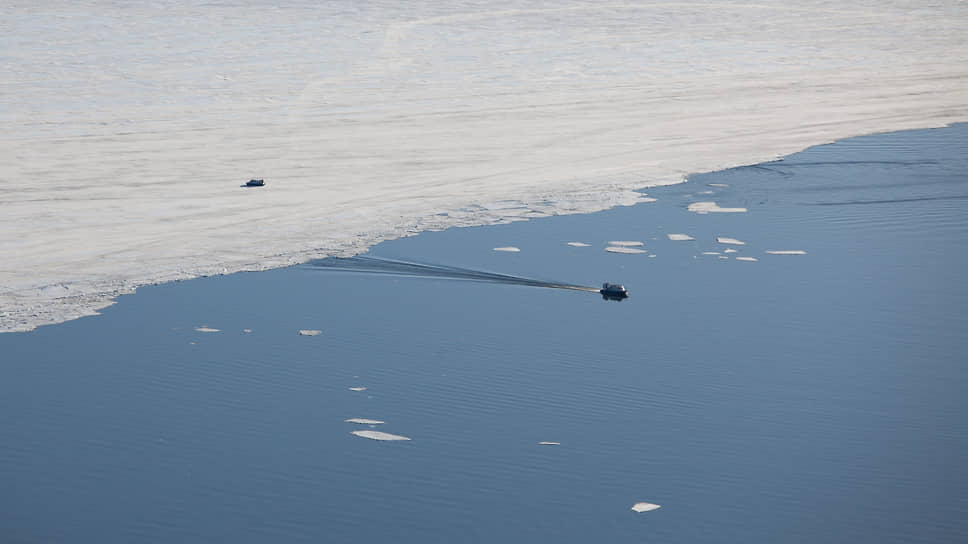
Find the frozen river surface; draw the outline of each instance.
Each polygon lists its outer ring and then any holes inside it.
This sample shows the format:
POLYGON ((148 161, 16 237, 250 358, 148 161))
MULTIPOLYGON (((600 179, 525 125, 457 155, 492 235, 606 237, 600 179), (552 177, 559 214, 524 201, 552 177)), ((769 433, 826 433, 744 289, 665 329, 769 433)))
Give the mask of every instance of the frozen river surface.
POLYGON ((848 6, 815 0, 747 4, 721 0, 699 3, 374 2, 343 2, 240 2, 199 5, 191 1, 13 4, 0 13, 0 245, 0 331, 24 330, 89 314, 141 285, 247 269, 265 269, 323 256, 353 254, 382 240, 453 226, 494 223, 552 214, 590 211, 639 200, 631 189, 679 182, 685 174, 762 161, 820 143, 858 134, 938 125, 968 119, 968 9, 962 2, 854 2, 848 6), (247 190, 238 186, 251 177, 266 177, 267 187, 247 190))

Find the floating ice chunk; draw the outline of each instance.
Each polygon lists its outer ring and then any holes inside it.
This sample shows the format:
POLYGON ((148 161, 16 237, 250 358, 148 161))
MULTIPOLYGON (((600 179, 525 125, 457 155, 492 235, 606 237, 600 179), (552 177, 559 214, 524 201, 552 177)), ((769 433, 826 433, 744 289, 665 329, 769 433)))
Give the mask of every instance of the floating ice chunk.
POLYGON ((302 336, 316 336, 322 334, 322 330, 300 330, 299 329, 298 334, 302 336))
POLYGON ((575 247, 589 247, 592 245, 587 243, 579 242, 568 242, 568 244, 567 245, 575 247))
POLYGON ((754 262, 759 260, 753 257, 736 257, 736 260, 743 261, 754 262))
POLYGON ((660 505, 651 503, 644 502, 640 502, 635 504, 631 507, 632 510, 639 513, 644 512, 655 510, 661 507, 660 505))
POLYGON ((726 187, 730 186, 728 184, 718 183, 708 183, 707 186, 714 187, 726 187))
POLYGON ((690 235, 684 234, 667 234, 668 239, 672 241, 692 241, 696 239, 690 235))
POLYGON ((348 423, 360 424, 369 425, 374 425, 383 424, 386 422, 379 420, 370 419, 362 418, 350 418, 350 419, 343 420, 348 423))
POLYGON ((643 242, 639 241, 608 241, 608 245, 614 246, 631 247, 635 247, 644 246, 643 242))
POLYGON ((520 249, 516 247, 510 246, 506 246, 508 247, 499 247, 493 248, 493 251, 506 252, 520 252, 520 249))
POLYGON ((197 327, 193 330, 195 330, 199 332, 204 332, 208 333, 221 332, 220 329, 212 328, 205 326, 201 326, 203 327, 197 327))
POLYGON ((702 255, 720 255, 720 252, 715 252, 710 251, 706 252, 703 252, 702 255))
POLYGON ((716 202, 695 202, 688 205, 687 210, 691 212, 702 214, 711 213, 743 213, 747 212, 747 208, 720 208, 716 202))
POLYGON ((359 430, 357 431, 352 431, 351 434, 361 437, 381 441, 408 441, 412 439, 402 436, 378 431, 364 430, 359 430))
POLYGON ((348 389, 351 391, 355 391, 357 392, 364 391, 368 388, 364 387, 349 387, 348 389))
POLYGON ((654 258, 657 256, 654 254, 649 254, 648 257, 650 258, 654 258))
POLYGON ((605 251, 614 253, 633 254, 638 254, 647 253, 647 250, 634 248, 630 247, 614 246, 605 247, 605 251))
POLYGON ((766 253, 776 255, 804 255, 808 253, 803 250, 767 250, 766 253))
POLYGON ((542 441, 537 444, 539 445, 544 445, 555 446, 560 445, 560 442, 542 441))
POLYGON ((730 258, 727 256, 719 256, 718 259, 724 260, 728 260, 730 258))
POLYGON ((725 249, 723 253, 729 254, 730 253, 736 253, 737 251, 736 249, 728 248, 729 249, 725 249))
POLYGON ((744 245, 746 243, 734 238, 724 237, 716 237, 716 241, 721 244, 740 245, 744 245))
POLYGON ((252 329, 243 329, 243 332, 246 333, 251 333, 252 331, 252 329))

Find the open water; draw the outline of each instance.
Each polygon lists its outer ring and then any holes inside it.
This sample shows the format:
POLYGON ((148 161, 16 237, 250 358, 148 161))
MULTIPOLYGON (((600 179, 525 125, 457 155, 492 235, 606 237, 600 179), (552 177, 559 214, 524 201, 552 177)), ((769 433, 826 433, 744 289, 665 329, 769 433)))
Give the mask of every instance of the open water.
POLYGON ((620 280, 632 294, 625 302, 603 301, 597 294, 478 279, 341 270, 315 263, 274 271, 214 277, 141 289, 98 316, 0 337, 0 542, 87 542, 963 542, 968 540, 968 317, 968 285, 968 124, 941 129, 867 136, 807 150, 779 162, 694 176, 685 184, 648 191, 657 202, 592 214, 423 234, 378 245, 369 252, 377 257, 584 286, 620 280), (747 213, 691 213, 686 206, 699 200, 748 209, 747 213), (603 251, 609 241, 642 241, 646 254, 616 254, 603 251), (379 442, 351 435, 353 430, 376 430, 409 437, 411 441, 379 442), (659 510, 637 514, 629 508, 638 501, 660 504, 659 510), (351 417, 386 421, 372 427, 346 422, 351 417), (805 255, 772 255, 766 250, 804 250, 805 255), (695 241, 670 241, 669 233, 690 234, 695 241), (746 245, 717 244, 716 237, 736 238, 746 245), (520 253, 491 251, 515 245, 520 253))

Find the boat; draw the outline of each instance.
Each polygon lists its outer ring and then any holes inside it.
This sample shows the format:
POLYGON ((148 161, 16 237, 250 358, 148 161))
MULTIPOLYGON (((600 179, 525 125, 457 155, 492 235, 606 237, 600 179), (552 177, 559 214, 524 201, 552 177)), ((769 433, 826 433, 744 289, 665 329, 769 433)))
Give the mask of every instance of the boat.
POLYGON ((265 185, 264 179, 251 179, 244 185, 247 187, 261 187, 265 185))
POLYGON ((620 301, 628 297, 628 293, 626 289, 623 285, 605 282, 600 290, 601 294, 605 300, 616 300, 620 301))

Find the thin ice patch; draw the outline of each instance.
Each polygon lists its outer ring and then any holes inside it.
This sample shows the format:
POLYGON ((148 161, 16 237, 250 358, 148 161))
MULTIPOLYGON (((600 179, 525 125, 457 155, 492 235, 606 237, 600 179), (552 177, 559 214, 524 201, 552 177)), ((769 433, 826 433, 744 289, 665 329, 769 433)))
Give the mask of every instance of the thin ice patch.
POLYGON ((730 253, 736 253, 737 251, 736 249, 728 248, 729 249, 725 249, 723 253, 729 254, 730 253))
POLYGON ((764 253, 775 255, 805 255, 808 253, 803 250, 768 250, 764 253))
POLYGON ((741 261, 755 262, 759 260, 753 257, 736 257, 736 260, 741 261))
POLYGON ((718 187, 722 188, 729 187, 729 185, 728 184, 718 183, 708 183, 707 186, 714 187, 718 187))
POLYGON ((728 237, 716 237, 716 241, 721 244, 738 245, 745 245, 745 243, 737 239, 728 237))
POLYGON ((713 252, 709 251, 711 252, 703 252, 702 255, 720 255, 720 252, 713 252))
POLYGON ((351 434, 360 437, 381 441, 407 441, 412 440, 407 437, 378 431, 364 430, 360 430, 356 431, 352 431, 351 434))
POLYGON ((348 389, 351 391, 359 392, 364 391, 368 388, 365 387, 349 387, 348 389))
POLYGON ((364 418, 351 418, 343 421, 350 423, 365 425, 375 425, 384 424, 384 421, 364 418))
POLYGON ((688 211, 700 214, 715 213, 744 213, 748 211, 747 208, 742 208, 738 207, 734 208, 720 208, 716 202, 695 202, 688 205, 687 209, 688 211))
POLYGON ((560 445, 560 442, 542 441, 537 444, 539 445, 556 446, 560 445))
POLYGON ((613 253, 632 254, 638 254, 647 253, 647 250, 640 249, 628 247, 615 246, 605 247, 605 251, 613 253))
POLYGON ((608 245, 612 246, 631 247, 637 247, 645 245, 640 241, 608 241, 608 245))
POLYGON ((651 503, 644 502, 640 502, 635 504, 631 508, 632 510, 639 513, 655 510, 662 507, 660 505, 651 503))
POLYGON ((220 329, 212 328, 205 326, 201 326, 203 327, 197 327, 193 330, 200 332, 210 333, 221 332, 220 329))
POLYGON ((493 248, 493 251, 506 252, 520 252, 520 249, 516 247, 510 246, 506 246, 508 247, 497 247, 493 248))
POLYGON ((322 330, 300 330, 299 329, 298 334, 302 336, 316 336, 322 334, 322 330))
POLYGON ((672 241, 692 241, 696 239, 690 235, 684 234, 667 234, 668 239, 672 241))
POLYGON ((567 245, 574 247, 589 247, 592 245, 587 243, 579 242, 568 242, 567 245))

